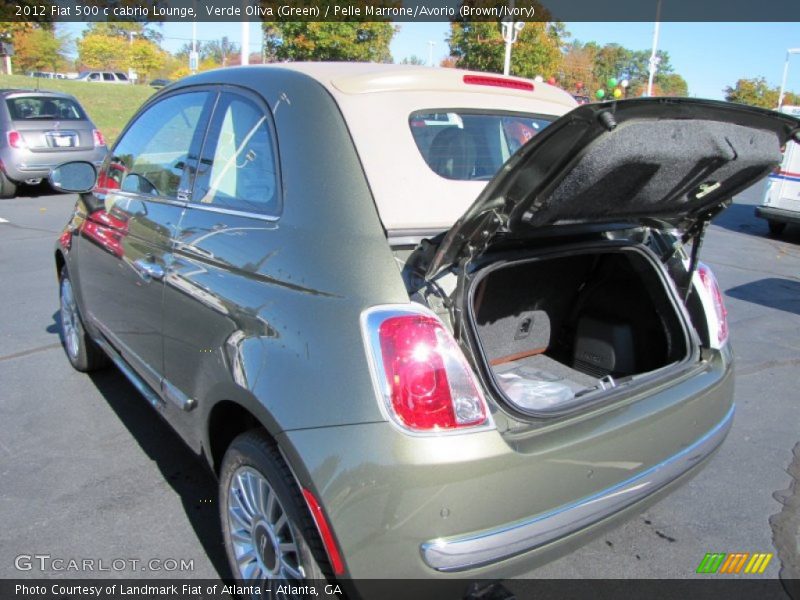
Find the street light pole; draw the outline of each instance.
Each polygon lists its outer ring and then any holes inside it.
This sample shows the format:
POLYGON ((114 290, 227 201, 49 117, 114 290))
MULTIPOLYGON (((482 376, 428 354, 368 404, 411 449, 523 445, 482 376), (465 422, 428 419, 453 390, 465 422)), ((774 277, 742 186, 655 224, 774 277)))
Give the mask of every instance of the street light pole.
POLYGON ((658 0, 657 4, 656 19, 655 23, 652 47, 652 52, 649 61, 649 70, 647 90, 647 96, 651 98, 654 78, 657 67, 659 63, 659 58, 657 55, 657 50, 660 27, 661 4, 661 0, 658 0))
MULTIPOLYGON (((501 21, 502 35, 505 42, 504 75, 508 76, 510 72, 511 52, 512 46, 517 40, 519 32, 524 28, 525 22, 514 22, 513 17, 510 16, 505 18, 501 21)), ((514 6, 514 0, 510 0, 510 4, 512 14, 514 6)))
POLYGON ((789 48, 786 53, 786 57, 784 67, 778 102, 778 109, 782 108, 785 92, 785 88, 787 83, 789 63, 790 55, 795 54, 800 54, 800 48, 789 48))

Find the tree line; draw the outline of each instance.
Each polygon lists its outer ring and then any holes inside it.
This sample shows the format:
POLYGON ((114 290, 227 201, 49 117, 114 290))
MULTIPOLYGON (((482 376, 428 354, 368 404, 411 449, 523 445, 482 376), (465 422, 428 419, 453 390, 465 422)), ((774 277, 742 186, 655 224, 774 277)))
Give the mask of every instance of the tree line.
MULTIPOLYGON (((188 74, 191 45, 187 43, 173 55, 160 48, 163 38, 159 25, 139 22, 90 23, 79 39, 72 41, 48 23, 1 23, 0 33, 10 37, 15 49, 13 63, 17 71, 55 71, 91 69, 136 70, 141 80, 163 77, 175 79, 188 74)), ((599 97, 612 94, 624 79, 628 86, 617 90, 617 95, 640 96, 645 91, 649 72, 650 51, 629 49, 619 45, 573 40, 562 22, 543 23, 526 23, 512 51, 511 71, 513 75, 530 78, 540 77, 576 95, 599 97)), ((263 27, 263 52, 253 56, 251 62, 303 61, 320 60, 391 62, 390 44, 399 26, 386 22, 264 22, 263 27)), ((498 24, 487 22, 453 22, 447 39, 449 55, 440 66, 502 73, 505 44, 498 24)), ((768 85, 763 77, 738 80, 724 90, 727 100, 768 108, 778 106, 778 89, 768 85)), ((199 56, 198 71, 239 64, 240 47, 226 38, 198 43, 196 47, 199 56)), ((687 81, 673 69, 668 52, 658 51, 653 95, 684 96, 689 94, 687 81)), ((787 104, 800 104, 800 97, 790 92, 783 101, 787 104)), ((424 64, 421 58, 412 55, 401 60, 408 64, 424 64)))

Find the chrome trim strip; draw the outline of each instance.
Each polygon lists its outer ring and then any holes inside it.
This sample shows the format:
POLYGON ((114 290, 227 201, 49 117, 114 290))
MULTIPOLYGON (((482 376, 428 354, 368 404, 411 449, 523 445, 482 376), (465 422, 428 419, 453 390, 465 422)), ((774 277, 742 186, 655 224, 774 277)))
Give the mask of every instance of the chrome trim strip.
POLYGON ((273 222, 280 220, 280 215, 274 215, 249 211, 238 210, 212 206, 201 204, 195 201, 188 201, 186 205, 188 208, 227 215, 251 218, 273 222))
POLYGON ((629 479, 570 505, 566 505, 529 519, 478 533, 429 541, 421 545, 422 556, 427 565, 439 571, 456 572, 474 568, 511 557, 547 544, 593 524, 645 498, 673 481, 706 458, 722 443, 732 424, 735 407, 731 407, 725 417, 711 430, 690 446, 662 462, 629 479))
POLYGON ((165 402, 158 395, 124 360, 116 351, 112 346, 102 339, 95 339, 95 341, 111 360, 114 364, 126 377, 130 382, 145 398, 155 409, 162 409, 165 407, 165 402))

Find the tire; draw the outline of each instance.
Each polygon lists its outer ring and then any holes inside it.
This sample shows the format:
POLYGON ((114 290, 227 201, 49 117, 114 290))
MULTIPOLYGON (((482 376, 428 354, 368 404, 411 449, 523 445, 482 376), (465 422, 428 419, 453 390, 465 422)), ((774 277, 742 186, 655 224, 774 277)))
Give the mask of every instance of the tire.
POLYGON ((71 282, 66 267, 63 267, 59 278, 61 334, 62 344, 72 367, 81 372, 90 372, 107 366, 108 360, 106 355, 88 335, 85 330, 75 298, 71 282))
POLYGON ((778 236, 782 234, 786 226, 786 223, 772 220, 768 220, 767 222, 770 234, 773 236, 778 236))
POLYGON ((260 430, 252 430, 237 437, 230 445, 223 459, 219 483, 220 516, 226 552, 234 578, 242 581, 245 586, 258 585, 263 593, 253 594, 253 598, 303 598, 307 596, 281 595, 277 593, 279 584, 300 586, 329 579, 330 567, 315 525, 294 478, 275 444, 260 430))
POLYGON ((17 190, 17 184, 8 178, 4 172, 0 171, 0 199, 12 199, 16 196, 17 190))

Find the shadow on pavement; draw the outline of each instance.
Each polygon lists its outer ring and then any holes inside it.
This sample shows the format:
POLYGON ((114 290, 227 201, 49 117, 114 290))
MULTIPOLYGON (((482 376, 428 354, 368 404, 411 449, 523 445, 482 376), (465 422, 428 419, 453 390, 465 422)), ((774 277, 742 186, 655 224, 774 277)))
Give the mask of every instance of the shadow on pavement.
POLYGON ((144 399, 116 368, 110 368, 88 374, 92 381, 112 409, 150 459, 154 461, 164 478, 180 497, 187 517, 209 559, 223 580, 230 580, 230 571, 225 553, 218 510, 216 481, 201 459, 190 450, 166 422, 162 420, 144 399))
POLYGON ((778 278, 766 278, 726 290, 725 294, 731 297, 779 310, 795 314, 800 314, 800 282, 788 279, 778 278))

